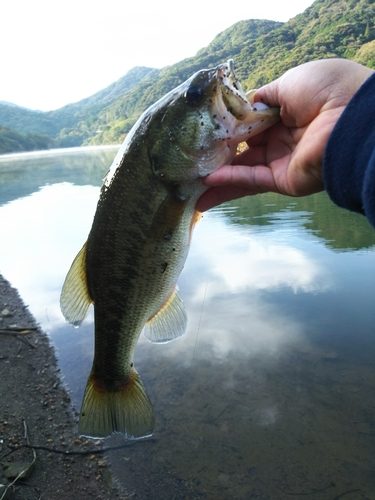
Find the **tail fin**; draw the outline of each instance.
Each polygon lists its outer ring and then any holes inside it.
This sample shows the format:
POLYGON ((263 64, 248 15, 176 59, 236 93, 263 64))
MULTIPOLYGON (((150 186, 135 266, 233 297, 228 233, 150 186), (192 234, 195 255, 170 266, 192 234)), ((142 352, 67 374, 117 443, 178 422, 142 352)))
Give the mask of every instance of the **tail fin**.
POLYGON ((96 381, 92 373, 88 380, 81 409, 78 429, 80 434, 91 437, 105 437, 115 432, 120 432, 125 434, 127 438, 132 439, 142 438, 152 435, 154 427, 154 417, 151 403, 145 391, 138 373, 134 370, 132 377, 123 387, 118 390, 109 392, 104 390, 96 381))

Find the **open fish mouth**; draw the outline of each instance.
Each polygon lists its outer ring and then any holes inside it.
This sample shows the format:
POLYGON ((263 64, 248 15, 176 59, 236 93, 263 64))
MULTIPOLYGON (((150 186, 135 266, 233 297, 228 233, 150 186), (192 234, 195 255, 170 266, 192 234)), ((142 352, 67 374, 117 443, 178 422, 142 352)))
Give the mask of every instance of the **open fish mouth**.
POLYGON ((280 119, 279 108, 270 108, 262 102, 254 102, 254 96, 257 90, 252 90, 247 93, 245 93, 237 76, 234 69, 234 61, 231 59, 216 68, 217 72, 218 91, 217 107, 219 111, 217 115, 216 120, 227 133, 226 139, 228 144, 239 143, 246 141, 252 136, 257 134, 268 128, 280 119))
POLYGON ((234 67, 234 62, 232 58, 224 64, 217 68, 218 74, 218 78, 223 101, 226 108, 237 120, 242 121, 250 118, 251 117, 250 113, 261 113, 270 109, 268 106, 263 103, 254 103, 253 98, 256 90, 251 90, 246 95, 243 90, 240 82, 236 75, 234 67))
POLYGON ((228 112, 230 112, 236 119, 241 120, 245 119, 246 114, 243 110, 249 107, 249 103, 234 70, 234 62, 231 58, 227 63, 218 67, 218 79, 220 83, 220 88, 223 100, 228 112))

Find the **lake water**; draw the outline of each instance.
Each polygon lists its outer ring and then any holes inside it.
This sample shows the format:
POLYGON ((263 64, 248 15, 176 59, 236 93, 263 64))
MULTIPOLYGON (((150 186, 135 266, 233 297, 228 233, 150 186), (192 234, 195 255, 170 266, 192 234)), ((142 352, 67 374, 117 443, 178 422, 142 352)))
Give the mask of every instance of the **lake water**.
MULTIPOLYGON (((187 334, 167 345, 153 345, 141 337, 134 360, 154 407, 157 422, 153 438, 134 442, 127 449, 109 453, 112 470, 127 495, 142 499, 244 499, 259 500, 300 499, 375 499, 375 232, 362 216, 337 209, 323 193, 307 198, 296 199, 267 194, 230 203, 206 213, 194 232, 191 250, 178 284, 189 318, 187 334)), ((78 331, 65 322, 59 309, 59 294, 67 270, 90 230, 102 179, 118 148, 90 148, 0 157, 0 226, 3 240, 0 249, 0 272, 15 286, 56 347, 60 366, 75 406, 79 409, 93 355, 93 317, 92 312, 78 331)), ((105 444, 120 444, 125 440, 117 434, 105 444)))

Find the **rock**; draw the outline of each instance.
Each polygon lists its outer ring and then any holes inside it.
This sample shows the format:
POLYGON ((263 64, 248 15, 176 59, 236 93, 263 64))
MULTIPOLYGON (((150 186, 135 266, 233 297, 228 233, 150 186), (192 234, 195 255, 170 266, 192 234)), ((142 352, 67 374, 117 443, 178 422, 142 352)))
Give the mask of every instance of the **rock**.
POLYGON ((18 477, 24 479, 28 479, 31 475, 33 471, 34 467, 34 462, 31 463, 27 462, 4 462, 3 466, 5 470, 5 476, 9 479, 14 479, 18 477))

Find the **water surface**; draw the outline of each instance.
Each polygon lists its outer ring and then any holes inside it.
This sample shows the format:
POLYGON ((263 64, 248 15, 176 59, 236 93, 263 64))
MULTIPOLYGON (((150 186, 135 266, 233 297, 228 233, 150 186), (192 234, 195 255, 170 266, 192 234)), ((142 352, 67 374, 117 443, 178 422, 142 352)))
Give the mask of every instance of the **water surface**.
MULTIPOLYGON (((374 286, 375 270, 375 232, 362 216, 336 208, 323 193, 307 198, 296 199, 267 194, 228 203, 205 214, 194 233, 190 254, 178 284, 189 316, 187 334, 168 345, 153 345, 141 337, 134 360, 155 409, 156 427, 153 438, 132 443, 127 450, 109 454, 112 469, 127 494, 139 498, 168 499, 187 498, 272 500, 302 498, 320 499, 375 499, 375 330, 374 286)), ((78 331, 66 324, 59 309, 59 293, 68 268, 88 235, 103 177, 118 148, 82 149, 0 157, 0 226, 3 234, 0 249, 0 271, 19 291, 31 311, 51 337, 74 404, 79 409, 93 354, 93 317, 92 312, 78 331)), ((108 443, 122 443, 124 438, 115 435, 108 443)))

